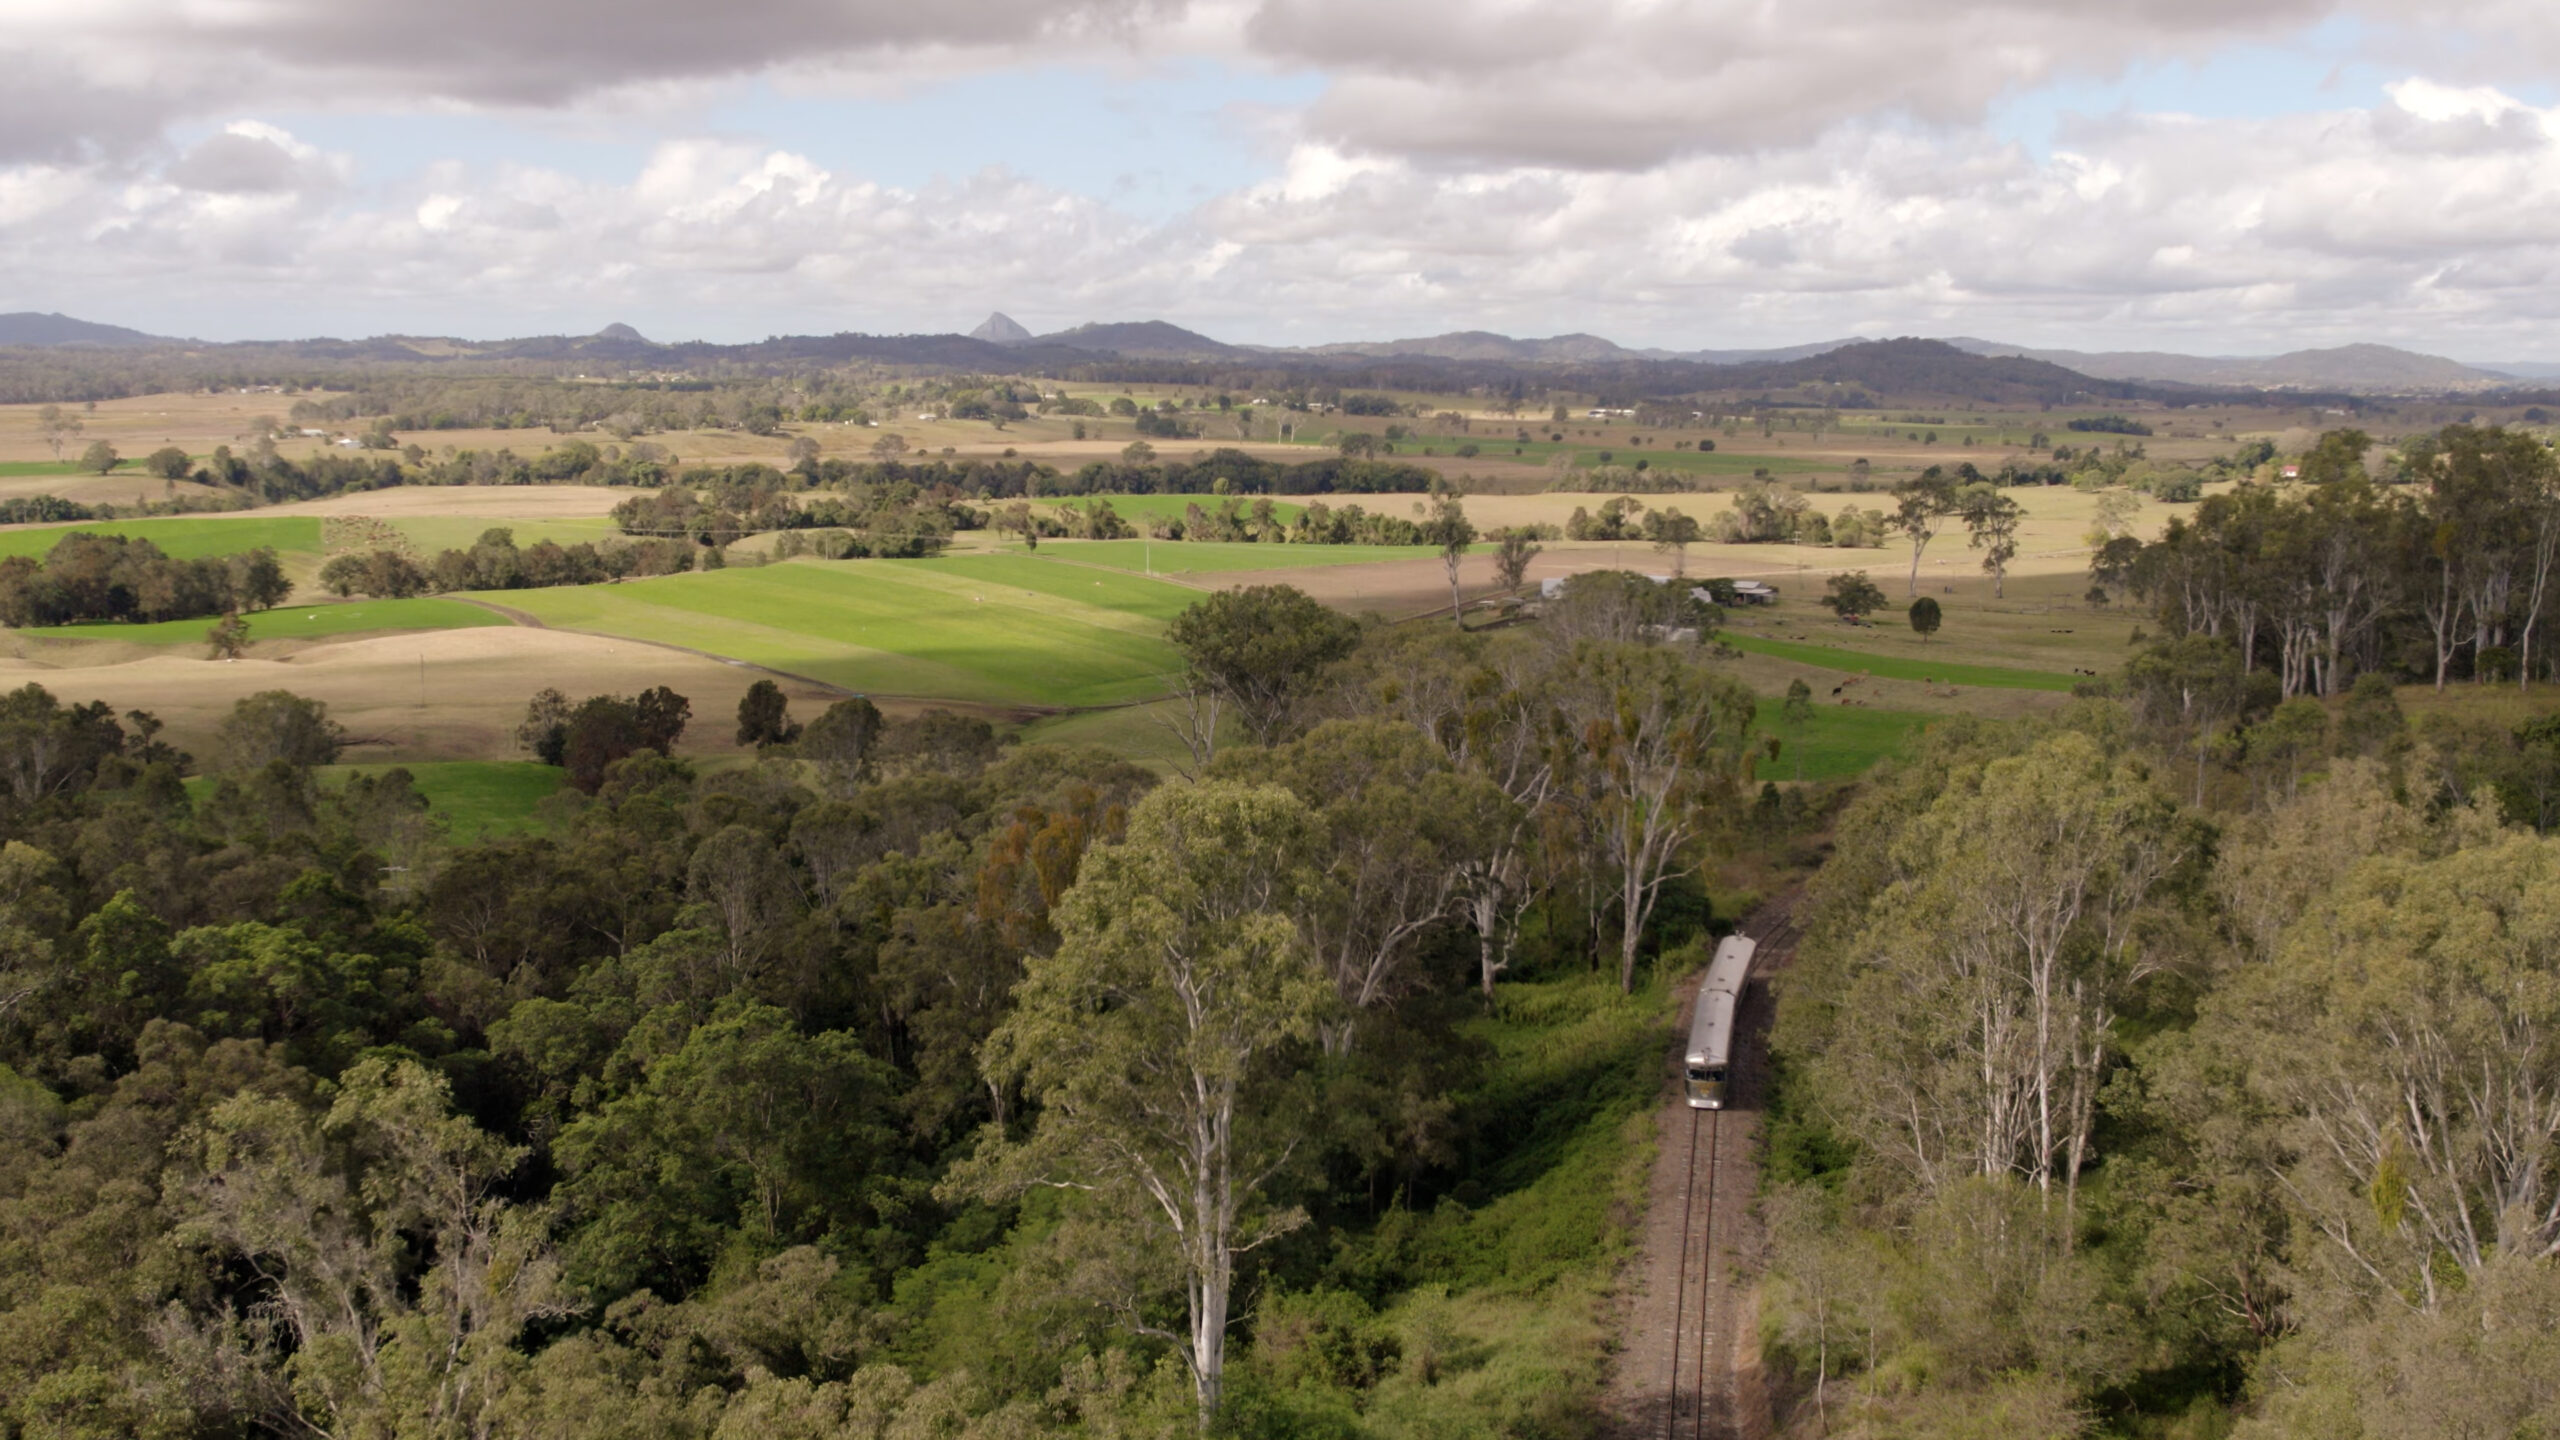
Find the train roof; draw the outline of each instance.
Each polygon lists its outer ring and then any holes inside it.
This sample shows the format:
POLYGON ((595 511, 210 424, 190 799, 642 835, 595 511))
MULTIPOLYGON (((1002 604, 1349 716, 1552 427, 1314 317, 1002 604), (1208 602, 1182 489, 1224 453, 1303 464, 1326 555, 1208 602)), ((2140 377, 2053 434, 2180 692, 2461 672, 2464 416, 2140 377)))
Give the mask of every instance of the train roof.
POLYGON ((1718 1066, 1727 1063, 1733 1018, 1737 997, 1729 992, 1705 992, 1700 994, 1694 1007, 1690 1035, 1685 1060, 1688 1065, 1718 1066))

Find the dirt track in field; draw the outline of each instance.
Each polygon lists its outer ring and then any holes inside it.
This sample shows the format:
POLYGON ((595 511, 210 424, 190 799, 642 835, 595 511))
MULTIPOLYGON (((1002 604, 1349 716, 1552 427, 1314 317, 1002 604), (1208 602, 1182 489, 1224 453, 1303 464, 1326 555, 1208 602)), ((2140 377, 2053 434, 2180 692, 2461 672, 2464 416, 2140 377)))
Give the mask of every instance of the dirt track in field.
POLYGON ((1752 1208, 1756 1188, 1759 1120, 1765 1101, 1770 1001, 1765 977, 1793 957, 1793 895, 1762 906, 1742 928, 1760 944, 1738 1016, 1731 1099, 1723 1111, 1699 1112, 1688 1107, 1677 1080, 1695 992, 1683 1002, 1666 1051, 1663 1100, 1657 1115, 1659 1143, 1639 1252, 1629 1268, 1620 1304, 1621 1339, 1608 1398, 1610 1433, 1619 1440, 1758 1440, 1771 1434, 1770 1408, 1756 1354, 1756 1307, 1763 1238, 1752 1208))

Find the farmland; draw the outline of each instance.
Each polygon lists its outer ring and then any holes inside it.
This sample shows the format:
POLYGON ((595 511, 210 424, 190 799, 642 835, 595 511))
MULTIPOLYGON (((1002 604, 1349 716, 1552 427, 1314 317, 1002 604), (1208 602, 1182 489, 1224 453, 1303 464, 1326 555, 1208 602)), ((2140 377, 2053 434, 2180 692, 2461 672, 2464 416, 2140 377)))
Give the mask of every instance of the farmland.
POLYGON ((1100 705, 1152 698, 1179 663, 1160 630, 1195 595, 1162 582, 1032 556, 986 555, 927 561, 795 562, 660 578, 621 585, 506 592, 488 597, 554 627, 675 645, 799 675, 855 691, 1043 708, 1100 705))
MULTIPOLYGON (((440 630, 509 625, 508 618, 480 605, 444 598, 412 598, 291 606, 245 615, 251 645, 288 640, 306 641, 394 631, 440 630)), ((201 618, 146 624, 99 624, 27 628, 21 634, 48 639, 144 645, 201 645, 209 623, 201 618)))
POLYGON ((237 516, 198 516, 86 522, 63 525, 9 527, 0 530, 0 556, 45 556, 67 534, 78 531, 146 539, 173 558, 191 559, 234 554, 266 546, 282 553, 317 553, 322 545, 321 522, 316 518, 249 513, 237 516))

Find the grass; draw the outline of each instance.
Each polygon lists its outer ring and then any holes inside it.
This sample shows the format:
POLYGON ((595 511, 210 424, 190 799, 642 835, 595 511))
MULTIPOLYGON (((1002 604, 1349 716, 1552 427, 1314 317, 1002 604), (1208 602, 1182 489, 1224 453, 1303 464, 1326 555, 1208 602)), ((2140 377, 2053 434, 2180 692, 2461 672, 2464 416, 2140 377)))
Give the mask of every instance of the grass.
MULTIPOLYGON (((1071 497, 1043 497, 1042 503, 1061 507, 1087 508, 1093 501, 1107 501, 1113 510, 1126 520, 1183 518, 1189 506, 1198 505, 1203 511, 1214 515, 1227 500, 1240 499, 1247 514, 1256 499, 1269 499, 1272 513, 1282 522, 1292 522, 1305 510, 1305 503, 1258 496, 1228 496, 1197 494, 1103 494, 1071 497)), ((1326 497, 1326 503, 1336 508, 1353 501, 1353 497, 1326 497)), ((1365 504, 1364 508, 1374 512, 1379 507, 1365 504)))
POLYGON ((520 833, 537 828, 536 807, 562 787, 566 779, 563 770, 531 761, 444 761, 331 766, 319 773, 340 783, 353 774, 379 775, 394 768, 408 769, 418 792, 428 800, 431 815, 448 821, 448 837, 458 844, 520 833))
MULTIPOLYGON (((24 461, 0 462, 0 478, 11 478, 53 476, 93 476, 99 473, 92 468, 68 460, 60 461, 24 461)), ((140 461, 136 458, 121 458, 115 467, 119 471, 138 469, 140 461)))
POLYGON ((1833 670, 1872 675, 1880 678, 1929 681, 1961 686, 2068 691, 2079 681, 2069 674, 2006 667, 1880 655, 1839 647, 1772 639, 1725 631, 1717 639, 1745 652, 1833 670))
POLYGON ((1110 541, 1044 541, 1044 552, 1054 547, 1058 558, 1127 570, 1173 575, 1357 564, 1433 558, 1440 552, 1429 546, 1322 545, 1118 540, 1110 541))
MULTIPOLYGON (((437 597, 295 606, 246 615, 252 642, 292 639, 312 639, 374 632, 455 629, 512 624, 508 618, 477 605, 437 597)), ((146 645, 203 644, 212 619, 198 618, 145 624, 93 624, 25 629, 22 633, 45 638, 110 641, 146 645)))
POLYGON ((1922 728, 1945 717, 1927 713, 1822 703, 1818 691, 1816 705, 1800 734, 1780 722, 1781 699, 1762 698, 1756 714, 1757 730, 1782 740, 1781 754, 1775 761, 1764 756, 1756 763, 1754 778, 1761 781, 1826 780, 1853 777, 1864 773, 1882 758, 1895 753, 1922 728))
POLYGON ((468 549, 489 528, 510 529, 518 548, 528 548, 546 539, 566 547, 580 542, 593 543, 622 535, 613 521, 603 518, 535 519, 504 519, 462 515, 438 515, 391 518, 383 522, 407 539, 420 556, 430 558, 447 549, 468 549))
POLYGON ((1037 719, 1021 729, 1023 742, 1099 747, 1132 762, 1169 775, 1180 764, 1188 764, 1189 756, 1176 733, 1164 721, 1171 718, 1174 702, 1164 704, 1113 707, 1037 719))
POLYGON ((315 516, 247 516, 235 517, 174 517, 92 522, 0 530, 0 556, 46 556, 61 539, 75 531, 147 539, 172 558, 191 559, 228 555, 267 546, 281 553, 318 552, 321 547, 321 521, 315 516))
POLYGON ((673 644, 867 692, 996 704, 1077 707, 1155 698, 1179 661, 1161 634, 1165 622, 1199 597, 1183 588, 1034 555, 996 554, 913 561, 789 562, 608 585, 494 593, 488 599, 525 611, 555 627, 673 644))
MULTIPOLYGON (((421 761, 417 762, 346 764, 318 767, 313 774, 324 789, 340 789, 354 775, 379 776, 395 768, 410 771, 415 790, 428 802, 430 816, 447 821, 447 839, 460 844, 537 829, 536 807, 565 784, 565 771, 530 761, 421 761)), ((191 799, 201 803, 219 783, 216 775, 189 776, 185 784, 191 799)))

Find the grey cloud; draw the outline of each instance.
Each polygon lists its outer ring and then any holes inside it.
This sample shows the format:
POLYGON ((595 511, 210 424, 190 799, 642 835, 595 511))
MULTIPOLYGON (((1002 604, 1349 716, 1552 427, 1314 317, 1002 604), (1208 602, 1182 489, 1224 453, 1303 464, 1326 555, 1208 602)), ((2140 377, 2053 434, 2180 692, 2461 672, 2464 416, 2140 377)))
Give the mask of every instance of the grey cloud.
POLYGON ((165 175, 172 183, 201 192, 240 194, 268 194, 294 191, 305 183, 304 165, 298 158, 272 140, 257 136, 223 133, 201 142, 168 168, 165 175))

